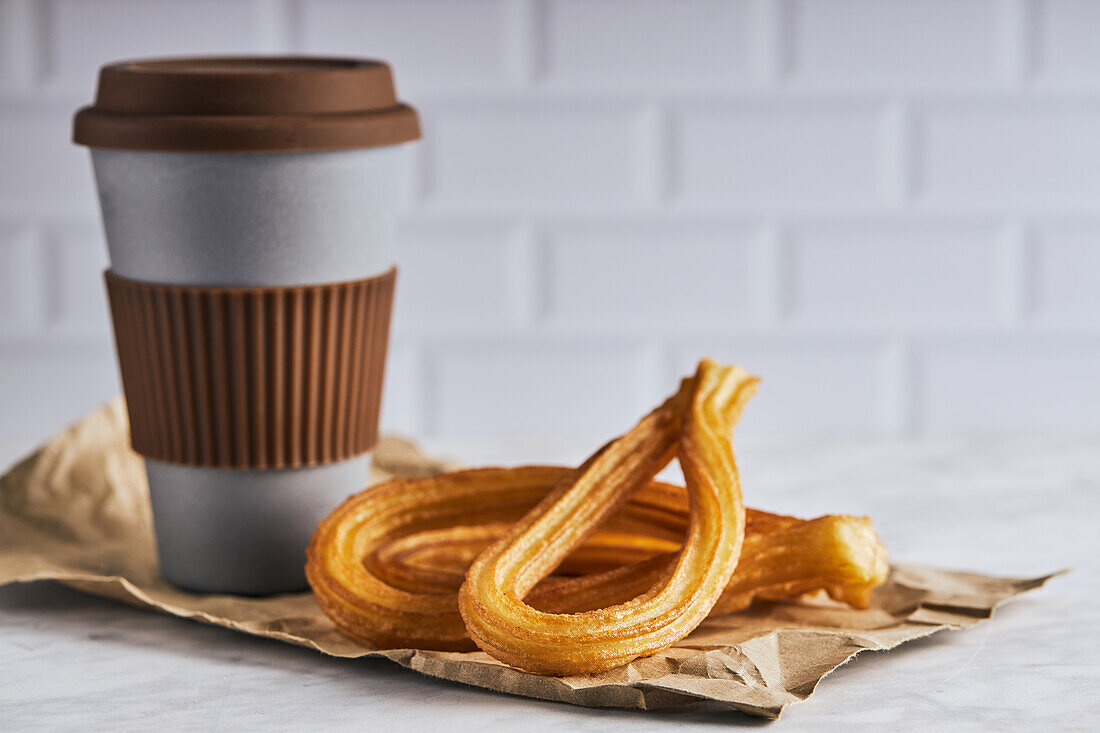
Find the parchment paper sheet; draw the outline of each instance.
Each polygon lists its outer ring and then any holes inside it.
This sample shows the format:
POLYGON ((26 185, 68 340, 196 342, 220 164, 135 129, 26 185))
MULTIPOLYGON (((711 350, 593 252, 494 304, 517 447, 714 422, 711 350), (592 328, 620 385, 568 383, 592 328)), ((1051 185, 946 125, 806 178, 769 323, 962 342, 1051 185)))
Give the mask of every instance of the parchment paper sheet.
MULTIPOLYGON (((1003 578, 909 566, 893 566, 888 583, 876 592, 872 608, 859 612, 824 601, 762 604, 742 613, 708 621, 678 645, 657 655, 599 675, 557 678, 530 674, 503 665, 482 653, 454 653, 400 649, 373 650, 341 636, 320 612, 309 593, 260 598, 192 594, 173 587, 159 578, 144 469, 138 456, 130 450, 124 405, 119 398, 62 432, 0 477, 0 584, 51 578, 83 591, 175 615, 311 648, 337 657, 383 657, 426 674, 509 693, 588 706, 656 710, 705 701, 764 717, 777 718, 785 705, 808 698, 821 678, 862 650, 885 650, 940 630, 966 628, 990 617, 996 606, 1053 578, 1003 578)), ((446 467, 419 454, 412 445, 389 438, 375 450, 375 476, 432 474, 446 467)))

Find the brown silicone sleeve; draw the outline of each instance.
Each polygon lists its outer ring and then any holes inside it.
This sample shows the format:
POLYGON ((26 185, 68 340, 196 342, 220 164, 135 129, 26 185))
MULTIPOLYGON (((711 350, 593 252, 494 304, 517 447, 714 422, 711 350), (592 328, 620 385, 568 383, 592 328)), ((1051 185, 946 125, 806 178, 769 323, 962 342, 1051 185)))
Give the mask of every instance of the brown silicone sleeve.
POLYGON ((365 280, 310 286, 258 288, 230 288, 163 285, 120 278, 109 271, 105 274, 124 390, 127 398, 134 450, 146 457, 162 461, 208 467, 261 469, 308 466, 350 458, 372 449, 376 439, 396 269, 365 280))

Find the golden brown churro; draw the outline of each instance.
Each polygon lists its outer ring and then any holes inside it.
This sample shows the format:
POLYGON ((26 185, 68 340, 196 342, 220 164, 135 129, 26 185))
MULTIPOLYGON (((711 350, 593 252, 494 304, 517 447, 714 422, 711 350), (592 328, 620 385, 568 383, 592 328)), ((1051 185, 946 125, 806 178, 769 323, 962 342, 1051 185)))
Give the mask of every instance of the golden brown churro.
POLYGON ((504 661, 530 670, 559 674, 599 671, 656 651, 680 639, 706 616, 743 609, 757 598, 780 599, 819 589, 856 607, 865 606, 871 589, 885 579, 886 557, 867 518, 829 516, 807 521, 742 508, 728 435, 756 380, 741 370, 704 362, 678 392, 628 433, 599 451, 580 469, 535 466, 459 471, 428 478, 391 480, 353 496, 321 523, 310 546, 307 573, 321 609, 349 636, 377 646, 467 650, 477 645, 504 661), (689 488, 650 481, 675 453, 680 457, 689 488))
POLYGON ((477 556, 459 593, 459 607, 471 637, 483 651, 511 665, 546 674, 595 673, 653 653, 678 641, 707 616, 736 567, 744 534, 745 517, 728 435, 758 381, 741 369, 703 361, 694 378, 685 381, 680 391, 597 457, 575 482, 555 490, 512 529, 507 537, 477 556), (643 595, 619 605, 573 614, 556 614, 539 611, 522 601, 525 595, 594 530, 632 492, 664 467, 677 446, 690 500, 688 532, 674 568, 643 595))

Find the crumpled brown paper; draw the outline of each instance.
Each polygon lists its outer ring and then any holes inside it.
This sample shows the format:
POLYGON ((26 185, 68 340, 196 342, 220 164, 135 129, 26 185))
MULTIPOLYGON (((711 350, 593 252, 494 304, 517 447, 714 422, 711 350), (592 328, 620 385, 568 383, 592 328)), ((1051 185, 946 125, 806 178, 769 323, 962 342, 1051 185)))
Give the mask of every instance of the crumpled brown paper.
MULTIPOLYGON (((871 609, 856 611, 824 600, 759 604, 746 612, 707 621, 679 644, 654 656, 598 675, 555 678, 532 674, 503 665, 483 653, 453 653, 405 649, 374 650, 343 637, 320 612, 309 593, 260 598, 193 594, 168 585, 158 574, 145 475, 140 458, 130 450, 125 410, 119 398, 62 432, 0 478, 0 584, 51 578, 86 592, 196 620, 312 648, 339 657, 381 656, 426 674, 509 693, 588 706, 654 710, 707 701, 759 716, 777 718, 785 705, 807 698, 825 675, 864 649, 885 650, 940 630, 966 628, 990 617, 995 606, 1041 585, 1052 576, 1028 579, 995 577, 909 566, 893 566, 888 582, 876 592, 871 609)), ((408 443, 385 440, 375 452, 375 476, 432 474, 446 467, 421 455, 408 443)))

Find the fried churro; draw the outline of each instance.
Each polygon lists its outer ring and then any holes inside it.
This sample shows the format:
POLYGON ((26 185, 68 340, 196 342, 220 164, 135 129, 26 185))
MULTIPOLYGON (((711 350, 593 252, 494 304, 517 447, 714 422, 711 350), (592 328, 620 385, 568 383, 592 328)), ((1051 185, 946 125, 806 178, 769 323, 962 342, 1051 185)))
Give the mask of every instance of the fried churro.
POLYGON ((886 556, 867 518, 829 515, 809 521, 743 508, 729 435, 757 380, 742 370, 705 362, 676 394, 644 418, 634 429, 601 449, 579 469, 543 466, 465 470, 426 478, 390 480, 351 497, 320 524, 309 549, 307 573, 319 605, 343 633, 374 646, 467 650, 479 647, 508 664, 547 674, 587 673, 607 669, 674 644, 708 616, 741 610, 757 599, 784 599, 819 590, 855 607, 866 607, 871 590, 886 578, 886 556), (686 477, 686 488, 651 480, 676 455, 686 477))

